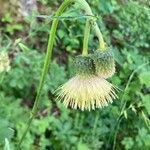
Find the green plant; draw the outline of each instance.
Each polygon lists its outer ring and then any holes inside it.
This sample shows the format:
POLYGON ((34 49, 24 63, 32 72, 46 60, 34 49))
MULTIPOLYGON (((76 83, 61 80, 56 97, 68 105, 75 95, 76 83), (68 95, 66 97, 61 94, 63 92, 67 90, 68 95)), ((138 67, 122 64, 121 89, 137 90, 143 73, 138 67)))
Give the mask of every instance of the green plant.
MULTIPOLYGON (((59 19, 54 19, 53 24, 52 22, 52 27, 50 31, 50 37, 48 41, 47 52, 45 59, 45 61, 41 77, 38 89, 37 88, 37 93, 34 104, 32 110, 30 118, 27 124, 27 127, 21 138, 21 139, 18 144, 18 149, 20 149, 20 146, 27 133, 34 118, 37 112, 38 107, 39 99, 41 95, 42 88, 43 88, 46 75, 48 71, 49 63, 50 65, 50 60, 52 52, 53 43, 54 43, 55 34, 59 19)), ((100 50, 104 50, 105 48, 105 44, 101 33, 99 29, 97 24, 96 23, 93 19, 88 19, 87 22, 85 30, 84 41, 83 48, 83 52, 82 54, 83 56, 88 54, 87 49, 88 51, 88 43, 90 28, 90 22, 91 20, 94 24, 94 27, 98 38, 100 43, 100 50)), ((93 15, 91 10, 87 2, 83 0, 82 1, 74 0, 76 1, 71 0, 67 0, 62 3, 62 4, 58 9, 55 15, 55 17, 59 17, 63 12, 66 7, 70 4, 74 2, 76 2, 80 4, 83 7, 87 14, 92 16, 93 15)))
MULTIPOLYGON (((74 75, 74 69, 71 62, 74 55, 78 55, 81 51, 84 26, 84 21, 85 15, 78 14, 79 6, 74 6, 68 9, 65 14, 67 17, 63 18, 59 18, 60 22, 58 28, 54 45, 53 59, 48 72, 40 100, 38 112, 26 137, 22 145, 23 150, 35 149, 44 150, 49 149, 58 150, 56 149, 73 150, 85 148, 93 150, 102 149, 112 149, 113 145, 116 121, 120 114, 122 104, 127 101, 125 109, 122 115, 120 124, 115 137, 115 150, 126 149, 136 149, 138 150, 149 149, 149 137, 150 133, 149 128, 149 74, 150 70, 149 65, 144 66, 134 74, 124 96, 124 101, 120 101, 127 83, 133 71, 137 69, 140 65, 148 62, 150 57, 149 46, 140 46, 138 45, 149 43, 149 15, 148 2, 144 1, 119 1, 113 0, 109 1, 97 0, 95 1, 88 1, 92 8, 94 13, 99 12, 101 16, 97 15, 96 17, 104 36, 105 41, 111 45, 114 55, 116 63, 116 74, 109 80, 121 90, 117 94, 119 98, 110 105, 104 109, 96 109, 95 111, 85 112, 67 109, 60 103, 56 101, 54 94, 53 94, 57 87, 65 82, 74 75), (144 38, 138 38, 141 34, 144 38), (110 137, 110 142, 107 141, 110 137), (71 11, 70 15, 68 11, 71 11), (127 34, 131 36, 125 36, 127 34)), ((31 20, 26 21, 22 20, 21 23, 24 30, 16 31, 15 29, 11 36, 6 30, 6 26, 0 20, 0 51, 6 51, 9 55, 11 69, 3 74, 3 78, 0 84, 0 118, 1 122, 6 122, 4 130, 0 130, 0 149, 4 149, 6 143, 4 138, 8 139, 10 148, 15 150, 18 141, 21 137, 26 127, 26 123, 34 101, 39 80, 41 68, 44 62, 43 61, 45 54, 45 49, 47 41, 47 34, 49 30, 49 25, 54 18, 52 14, 58 6, 60 1, 44 1, 46 4, 38 0, 38 9, 40 14, 48 14, 44 16, 40 15, 35 23, 30 26, 31 20), (19 70, 22 70, 21 75, 19 70), (15 40, 21 38, 19 41, 15 40), (50 17, 49 12, 51 12, 50 17)), ((89 37, 89 52, 92 53, 97 48, 98 42, 94 34, 89 37)), ((16 16, 12 17, 17 21, 16 16)))
POLYGON ((5 24, 5 28, 3 30, 3 28, 1 29, 5 32, 7 32, 12 35, 13 35, 15 31, 20 31, 24 28, 23 27, 21 23, 16 23, 16 19, 15 21, 12 15, 11 17, 11 13, 7 12, 5 15, 5 16, 2 17, 1 21, 5 24))

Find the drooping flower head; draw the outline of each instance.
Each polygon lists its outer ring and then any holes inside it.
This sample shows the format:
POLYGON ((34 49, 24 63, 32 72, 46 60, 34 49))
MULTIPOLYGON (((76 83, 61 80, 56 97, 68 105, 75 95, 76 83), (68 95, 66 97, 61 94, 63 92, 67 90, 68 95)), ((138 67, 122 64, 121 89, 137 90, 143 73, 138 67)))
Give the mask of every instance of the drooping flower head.
POLYGON ((107 78, 111 77, 115 72, 115 63, 112 52, 112 51, 108 49, 104 51, 98 51, 100 50, 95 51, 92 57, 94 61, 96 72, 96 74, 100 76, 100 77, 107 78))
POLYGON ((1 73, 5 71, 6 71, 6 72, 10 70, 10 60, 8 54, 5 52, 0 52, 0 73, 1 73))
POLYGON ((57 93, 58 96, 57 99, 62 100, 64 104, 67 108, 69 106, 72 108, 76 109, 78 108, 82 110, 89 110, 97 108, 101 108, 108 105, 109 101, 111 103, 113 98, 117 97, 116 96, 113 85, 105 80, 105 79, 95 75, 95 67, 90 55, 86 56, 79 56, 75 58, 74 63, 76 69, 76 73, 75 77, 72 78, 66 83, 62 86, 58 88, 57 93))

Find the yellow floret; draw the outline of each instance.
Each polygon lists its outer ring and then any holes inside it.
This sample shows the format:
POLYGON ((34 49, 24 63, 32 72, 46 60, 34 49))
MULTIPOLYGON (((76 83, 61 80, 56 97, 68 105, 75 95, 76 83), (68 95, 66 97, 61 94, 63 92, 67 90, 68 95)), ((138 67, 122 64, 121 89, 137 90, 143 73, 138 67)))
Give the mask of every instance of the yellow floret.
POLYGON ((108 103, 112 103, 113 102, 112 99, 114 99, 117 97, 114 91, 114 88, 112 84, 108 82, 103 78, 98 77, 94 75, 90 76, 86 76, 76 75, 76 76, 72 78, 66 83, 58 89, 58 96, 57 98, 62 100, 65 106, 67 107, 69 106, 75 109, 79 108, 80 109, 83 111, 84 110, 89 110, 97 108, 101 108, 108 105, 108 103))

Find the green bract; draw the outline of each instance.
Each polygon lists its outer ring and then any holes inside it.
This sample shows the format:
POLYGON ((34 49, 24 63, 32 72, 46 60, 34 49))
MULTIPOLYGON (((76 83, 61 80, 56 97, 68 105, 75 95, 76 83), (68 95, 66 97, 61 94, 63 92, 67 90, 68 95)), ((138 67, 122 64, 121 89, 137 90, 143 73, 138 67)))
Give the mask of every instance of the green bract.
POLYGON ((80 56, 76 56, 76 58, 75 58, 73 63, 76 71, 76 74, 83 75, 91 75, 95 73, 95 69, 93 61, 91 57, 91 55, 84 56, 78 55, 80 56))
POLYGON ((95 51, 93 55, 92 54, 92 58, 94 62, 95 66, 95 70, 96 74, 102 77, 107 78, 112 76, 115 72, 115 64, 112 52, 111 53, 111 49, 110 51, 109 49, 105 51, 101 51, 99 50, 95 51))

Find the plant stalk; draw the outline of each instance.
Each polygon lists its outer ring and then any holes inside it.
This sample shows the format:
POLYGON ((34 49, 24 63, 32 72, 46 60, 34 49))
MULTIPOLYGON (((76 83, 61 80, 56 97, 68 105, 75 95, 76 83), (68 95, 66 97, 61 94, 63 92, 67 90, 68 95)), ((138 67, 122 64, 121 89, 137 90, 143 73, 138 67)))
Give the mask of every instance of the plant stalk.
MULTIPOLYGON (((96 24, 96 19, 95 21, 92 17, 91 19, 93 22, 93 27, 95 31, 95 33, 99 41, 99 50, 104 51, 105 49, 105 43, 101 32, 99 28, 97 22, 96 24)), ((75 0, 76 2, 80 4, 82 9, 84 10, 87 15, 93 16, 93 15, 92 11, 88 3, 84 0, 75 0)))
POLYGON ((18 150, 20 150, 21 145, 27 133, 34 118, 37 112, 38 108, 39 99, 42 91, 43 85, 44 87, 44 82, 47 74, 49 65, 51 60, 52 50, 54 42, 55 36, 56 31, 59 19, 56 17, 59 17, 63 12, 66 7, 74 1, 72 0, 67 0, 62 3, 62 4, 58 9, 55 15, 56 19, 54 19, 52 25, 49 35, 48 45, 47 48, 47 53, 46 53, 44 65, 41 77, 35 100, 31 114, 26 128, 18 144, 17 149, 18 150))
MULTIPOLYGON (((76 2, 80 4, 85 11, 87 15, 89 15, 93 16, 93 14, 90 7, 86 1, 84 0, 65 0, 61 5, 56 12, 55 17, 55 18, 52 23, 52 26, 50 30, 48 43, 47 50, 45 58, 44 65, 42 72, 41 79, 40 77, 40 82, 37 91, 37 93, 31 114, 27 124, 27 126, 17 146, 17 150, 20 150, 21 145, 27 133, 28 132, 32 122, 36 115, 38 109, 39 99, 41 95, 42 89, 44 85, 44 81, 45 81, 49 66, 49 65, 51 61, 52 50, 54 43, 55 35, 57 27, 59 21, 58 17, 59 18, 63 12, 71 3, 76 2)), ((100 43, 103 45, 104 41, 101 33, 95 21, 95 27, 94 27, 100 43)), ((85 41, 85 46, 87 43, 87 38, 85 41)), ((86 53, 85 51, 84 53, 86 53)))
POLYGON ((83 47, 82 55, 84 56, 88 55, 88 43, 90 34, 91 26, 90 19, 87 19, 86 22, 84 34, 83 47))

